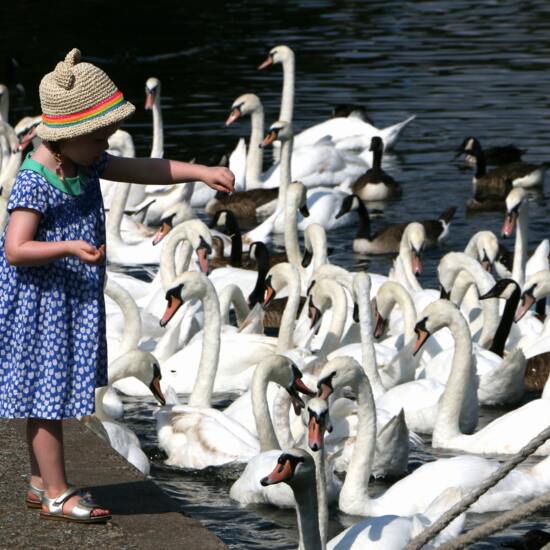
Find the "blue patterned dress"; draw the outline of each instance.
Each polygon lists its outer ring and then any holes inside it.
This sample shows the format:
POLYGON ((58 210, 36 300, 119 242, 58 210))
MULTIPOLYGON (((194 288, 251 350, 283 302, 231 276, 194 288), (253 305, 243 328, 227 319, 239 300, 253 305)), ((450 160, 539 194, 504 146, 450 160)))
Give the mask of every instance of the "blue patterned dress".
MULTIPOLYGON (((14 267, 7 262, 4 249, 5 233, 0 237, 0 418, 25 418, 60 419, 88 415, 95 411, 95 387, 107 385, 107 355, 103 290, 105 267, 88 265, 75 257, 66 257, 41 266, 29 267, 14 267)), ((97 247, 105 242, 105 220, 99 178, 109 157, 104 154, 98 163, 90 167, 87 178, 82 181, 82 193, 76 196, 65 193, 50 184, 42 175, 30 170, 20 170, 14 184, 8 204, 9 213, 19 207, 30 208, 42 214, 35 240, 44 241, 83 240, 97 247)))

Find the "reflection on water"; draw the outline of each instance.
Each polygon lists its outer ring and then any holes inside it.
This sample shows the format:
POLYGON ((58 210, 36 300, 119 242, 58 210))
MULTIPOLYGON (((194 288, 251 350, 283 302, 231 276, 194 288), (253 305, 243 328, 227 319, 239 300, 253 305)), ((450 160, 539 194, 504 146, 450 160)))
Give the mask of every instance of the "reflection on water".
MULTIPOLYGON (((39 79, 69 49, 77 44, 89 58, 103 64, 139 111, 127 125, 134 138, 138 154, 147 155, 151 146, 151 114, 143 110, 144 82, 151 75, 162 81, 166 158, 203 159, 233 149, 239 136, 247 135, 250 125, 244 120, 224 129, 223 122, 235 97, 250 90, 261 96, 268 124, 277 118, 282 81, 280 65, 261 72, 256 69, 271 47, 282 42, 296 50, 295 130, 299 130, 328 117, 333 105, 343 103, 362 104, 378 127, 388 126, 414 113, 418 116, 399 141, 394 154, 384 160, 388 170, 404 187, 402 199, 386 204, 383 215, 373 220, 374 230, 389 222, 435 217, 451 205, 459 206, 447 242, 437 250, 427 251, 421 282, 426 287, 436 287, 435 266, 444 252, 463 248, 471 235, 480 228, 500 232, 501 213, 465 214, 464 204, 471 195, 471 174, 453 160, 455 150, 466 135, 476 135, 484 145, 512 143, 528 150, 524 160, 536 162, 549 160, 550 127, 549 114, 550 4, 541 0, 524 2, 421 1, 417 2, 308 0, 287 3, 255 0, 228 1, 222 4, 156 1, 154 10, 147 4, 135 4, 122 17, 86 18, 87 32, 74 23, 80 10, 101 9, 102 2, 83 1, 66 10, 56 10, 56 24, 64 33, 48 33, 48 47, 40 47, 50 7, 21 0, 2 13, 0 55, 17 54, 22 64, 20 75, 28 94, 15 103, 14 118, 39 110, 36 90, 39 79)), ((157 454, 151 475, 182 503, 184 510, 200 519, 234 548, 294 548, 297 540, 294 513, 261 508, 242 509, 228 500, 228 482, 216 476, 186 474, 165 467, 157 454)), ((329 232, 329 244, 334 250, 331 261, 349 268, 388 272, 392 258, 384 256, 369 260, 351 253, 352 228, 329 232)), ((156 453, 152 403, 127 399, 128 420, 151 453, 156 453)), ((543 196, 530 202, 529 249, 548 236, 548 204, 543 196)), ((542 515, 504 532, 510 535, 545 524, 542 515)), ((433 457, 428 450, 413 457, 411 468, 433 457)), ((347 521, 335 512, 336 530, 347 521)), ((478 548, 495 547, 498 537, 478 548)), ((376 483, 373 493, 384 486, 376 483)))

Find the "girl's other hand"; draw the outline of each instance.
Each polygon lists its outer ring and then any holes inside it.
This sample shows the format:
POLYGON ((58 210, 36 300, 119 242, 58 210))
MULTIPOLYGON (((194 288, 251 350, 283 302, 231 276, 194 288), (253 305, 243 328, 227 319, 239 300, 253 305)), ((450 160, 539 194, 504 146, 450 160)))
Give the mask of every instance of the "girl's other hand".
POLYGON ((71 255, 77 257, 86 264, 95 265, 102 263, 105 257, 105 246, 104 244, 97 248, 83 240, 79 240, 75 241, 71 241, 71 255))
POLYGON ((208 167, 203 180, 208 186, 218 191, 229 193, 234 191, 235 176, 227 167, 208 167))

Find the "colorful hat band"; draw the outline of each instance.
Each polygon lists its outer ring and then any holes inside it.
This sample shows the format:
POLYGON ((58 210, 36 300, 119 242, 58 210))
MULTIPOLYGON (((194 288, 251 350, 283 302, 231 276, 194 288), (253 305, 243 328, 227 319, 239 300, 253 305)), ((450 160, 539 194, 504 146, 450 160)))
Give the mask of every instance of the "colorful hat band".
POLYGON ((101 116, 117 108, 125 102, 123 95, 118 89, 113 95, 93 106, 84 110, 68 115, 50 115, 42 114, 42 120, 44 125, 53 128, 58 128, 78 125, 79 124, 101 116))

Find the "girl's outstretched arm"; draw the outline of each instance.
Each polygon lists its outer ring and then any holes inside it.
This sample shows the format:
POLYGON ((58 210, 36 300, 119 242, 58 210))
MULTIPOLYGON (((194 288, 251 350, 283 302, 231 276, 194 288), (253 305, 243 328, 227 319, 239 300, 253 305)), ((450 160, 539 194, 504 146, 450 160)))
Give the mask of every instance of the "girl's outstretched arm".
POLYGON ((42 265, 67 256, 75 256, 86 263, 94 265, 103 261, 105 254, 105 246, 101 245, 98 249, 83 240, 70 241, 46 242, 34 240, 40 219, 40 213, 32 209, 18 208, 11 213, 7 229, 5 244, 5 252, 8 262, 15 266, 35 266, 42 265))
POLYGON ((166 185, 174 183, 181 183, 195 181, 203 181, 209 186, 219 191, 230 192, 234 191, 234 175, 230 170, 224 167, 212 167, 165 159, 141 158, 129 158, 110 156, 106 166, 102 174, 102 178, 110 180, 132 183, 166 185))

